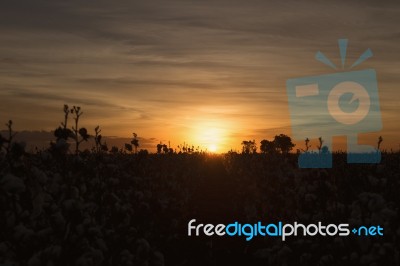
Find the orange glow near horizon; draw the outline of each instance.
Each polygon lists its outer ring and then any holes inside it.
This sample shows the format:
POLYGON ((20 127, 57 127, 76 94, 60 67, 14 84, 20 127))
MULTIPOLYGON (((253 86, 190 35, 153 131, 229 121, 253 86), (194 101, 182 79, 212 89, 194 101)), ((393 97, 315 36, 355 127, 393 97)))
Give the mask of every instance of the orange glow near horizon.
MULTIPOLYGON (((286 134, 297 144, 293 151, 304 148, 304 140, 295 139, 292 133, 286 85, 288 79, 337 73, 314 59, 315 53, 320 50, 338 66, 341 61, 336 39, 342 37, 349 37, 348 63, 353 62, 369 47, 375 56, 354 70, 375 69, 377 74, 383 129, 360 136, 360 142, 376 146, 378 137, 383 136, 382 149, 399 150, 399 123, 398 63, 400 56, 396 38, 369 38, 381 34, 383 29, 388 36, 398 34, 398 23, 386 12, 395 12, 392 7, 383 7, 379 12, 373 6, 360 10, 357 5, 336 7, 332 9, 341 25, 334 20, 316 17, 318 23, 309 23, 309 18, 325 12, 326 4, 302 3, 291 12, 283 5, 268 5, 260 3, 253 6, 239 1, 227 6, 188 2, 188 4, 160 2, 156 5, 142 5, 132 1, 122 10, 110 2, 83 5, 71 4, 67 12, 46 1, 39 3, 38 12, 25 13, 11 2, 1 8, 9 15, 4 18, 6 34, 1 35, 0 58, 0 92, 0 131, 6 130, 4 123, 12 118, 14 131, 28 131, 15 136, 33 146, 47 147, 49 142, 55 139, 53 132, 64 118, 63 104, 80 106, 84 114, 79 121, 79 127, 85 127, 92 136, 98 124, 109 146, 123 147, 131 141, 133 132, 138 134, 140 148, 155 152, 158 143, 167 144, 177 152, 184 145, 216 153, 224 153, 232 150, 240 152, 242 140, 255 140, 259 149, 262 139, 273 140, 275 135, 286 134), (297 23, 290 23, 279 14, 282 10, 297 23), (372 10, 382 14, 372 21, 368 19, 372 10), (330 26, 334 33, 343 31, 341 36, 325 34, 330 26), (52 24, 42 22, 46 14, 51 14, 52 24), (104 20, 102 10, 110 13, 110 20, 104 20), (67 14, 78 19, 72 24, 67 14), (62 31, 53 25, 64 25, 62 31), (348 14, 360 14, 358 19, 348 14), (297 16, 298 10, 302 10, 302 16, 297 16), (182 20, 182 13, 188 15, 182 20)), ((333 149, 346 149, 346 139, 338 136, 333 143, 333 149)), ((310 142, 316 148, 317 138, 310 142)), ((68 126, 75 124, 71 116, 68 126)), ((93 145, 93 137, 86 144, 93 145)))
POLYGON ((223 123, 219 123, 215 121, 204 121, 194 126, 191 133, 192 138, 194 143, 198 144, 201 147, 205 148, 209 151, 216 152, 224 146, 226 142, 227 131, 223 123))

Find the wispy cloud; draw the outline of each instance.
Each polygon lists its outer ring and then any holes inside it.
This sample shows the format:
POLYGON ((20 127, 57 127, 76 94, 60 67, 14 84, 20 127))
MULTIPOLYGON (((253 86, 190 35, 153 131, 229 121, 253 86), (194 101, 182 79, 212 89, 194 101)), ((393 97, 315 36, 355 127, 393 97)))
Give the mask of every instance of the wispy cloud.
POLYGON ((384 119, 384 132, 390 135, 399 129, 390 125, 399 123, 397 103, 400 99, 397 90, 400 66, 399 40, 400 4, 396 1, 387 1, 384 5, 371 1, 250 1, 158 1, 154 2, 126 1, 115 3, 107 1, 86 2, 76 1, 52 1, 40 0, 35 2, 23 1, 6 1, 0 11, 0 92, 0 120, 14 119, 19 129, 52 130, 61 118, 60 111, 64 103, 82 105, 85 113, 84 123, 90 127, 100 124, 109 135, 128 136, 134 130, 149 137, 178 141, 182 138, 190 138, 205 119, 215 122, 231 133, 230 140, 240 144, 241 135, 260 139, 271 130, 285 130, 290 123, 287 105, 285 83, 288 78, 331 73, 331 69, 314 60, 315 51, 321 50, 335 62, 340 62, 336 39, 349 37, 348 62, 354 61, 366 48, 371 48, 375 56, 361 67, 377 69, 384 119))

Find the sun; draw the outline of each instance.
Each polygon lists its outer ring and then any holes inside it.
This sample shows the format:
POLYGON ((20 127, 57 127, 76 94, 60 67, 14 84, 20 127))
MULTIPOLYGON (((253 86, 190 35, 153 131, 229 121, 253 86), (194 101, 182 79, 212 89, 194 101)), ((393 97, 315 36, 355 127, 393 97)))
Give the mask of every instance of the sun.
POLYGON ((216 152, 217 150, 217 148, 215 144, 210 144, 208 148, 209 151, 212 152, 216 152))
POLYGON ((212 123, 209 121, 202 123, 198 123, 193 129, 193 136, 191 140, 197 145, 208 151, 214 153, 221 149, 220 148, 224 146, 225 136, 225 131, 223 127, 221 127, 221 122, 218 126, 216 122, 212 123))

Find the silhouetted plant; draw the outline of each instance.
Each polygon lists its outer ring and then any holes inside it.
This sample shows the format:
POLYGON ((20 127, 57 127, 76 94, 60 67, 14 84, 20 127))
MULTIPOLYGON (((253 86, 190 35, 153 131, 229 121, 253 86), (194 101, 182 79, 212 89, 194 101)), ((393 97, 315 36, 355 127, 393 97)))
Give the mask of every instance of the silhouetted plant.
POLYGON ((115 154, 119 152, 119 151, 118 147, 114 146, 113 145, 110 151, 110 153, 115 154))
POLYGON ((321 149, 321 153, 324 154, 328 154, 329 152, 329 148, 327 146, 323 146, 321 149))
POLYGON ((295 145, 292 141, 290 137, 284 134, 279 134, 281 135, 276 135, 274 138, 274 142, 275 146, 279 152, 280 151, 283 154, 287 154, 292 150, 295 145))
POLYGON ((165 154, 168 153, 169 150, 167 145, 165 143, 163 146, 163 151, 165 154))
POLYGON ((3 148, 5 150, 5 154, 7 159, 8 159, 10 165, 14 164, 13 163, 13 160, 15 160, 19 158, 23 155, 25 154, 25 143, 21 142, 16 142, 15 143, 14 138, 16 134, 12 128, 13 122, 14 121, 10 120, 5 124, 7 128, 7 136, 5 139, 4 137, 0 135, 0 153, 3 148))
POLYGON ((133 148, 131 144, 129 144, 125 143, 125 150, 126 150, 130 152, 134 151, 133 150, 133 148))
POLYGON ((73 138, 74 136, 73 132, 67 127, 68 123, 68 119, 70 112, 69 106, 66 104, 64 104, 63 113, 64 111, 64 122, 61 122, 61 126, 60 126, 54 131, 54 135, 56 138, 56 143, 51 143, 50 151, 51 151, 56 154, 61 155, 66 154, 68 151, 69 147, 69 143, 67 142, 68 138, 73 138))
POLYGON ((303 152, 308 152, 310 147, 312 146, 308 143, 310 142, 309 138, 306 138, 305 141, 305 149, 304 150, 302 149, 303 152))
POLYGON ((57 139, 57 141, 59 140, 63 140, 67 141, 69 137, 70 138, 73 138, 74 136, 72 131, 67 127, 68 123, 68 119, 70 112, 69 106, 65 104, 64 107, 63 112, 64 110, 64 122, 61 122, 61 126, 60 126, 55 130, 54 134, 57 139))
POLYGON ((271 154, 277 151, 276 150, 276 149, 274 141, 264 140, 263 139, 260 143, 260 151, 263 153, 267 154, 271 154))
POLYGON ((377 144, 377 149, 380 150, 380 146, 383 140, 382 136, 379 136, 377 144))
POLYGON ((0 133, 0 153, 2 149, 6 147, 3 145, 7 142, 7 138, 6 140, 0 133))
POLYGON ((141 149, 138 153, 139 157, 146 157, 149 153, 147 149, 141 149))
POLYGON ((0 135, 0 150, 2 146, 5 150, 7 155, 9 153, 11 149, 13 138, 15 137, 16 133, 13 133, 12 127, 13 123, 12 120, 10 120, 4 125, 6 125, 8 134, 7 138, 5 138, 0 135))
POLYGON ((99 126, 98 125, 95 129, 95 134, 94 138, 95 142, 95 148, 97 153, 102 152, 102 151, 107 152, 108 150, 107 144, 106 142, 102 142, 102 139, 101 130, 99 126))
POLYGON ((156 149, 157 147, 157 152, 158 154, 165 153, 163 154, 172 153, 174 152, 172 148, 170 148, 165 144, 159 143, 158 145, 157 143, 156 149))
POLYGON ((157 143, 156 150, 157 148, 157 152, 159 155, 162 151, 162 145, 160 142, 158 145, 157 143))
POLYGON ((137 150, 139 146, 139 141, 137 137, 137 134, 135 133, 133 133, 133 138, 131 142, 131 143, 134 147, 135 153, 137 153, 137 150))
POLYGON ((74 116, 75 126, 72 127, 73 133, 74 131, 75 149, 75 153, 78 154, 79 154, 79 148, 80 144, 84 141, 88 141, 88 140, 90 136, 88 133, 86 128, 79 128, 79 120, 83 112, 81 112, 81 108, 78 106, 73 106, 70 113, 76 115, 74 116), (80 136, 81 138, 78 137, 80 136))
POLYGON ((241 146, 242 144, 242 153, 246 154, 255 153, 256 153, 257 147, 255 140, 252 141, 250 140, 248 141, 242 141, 241 146))
POLYGON ((320 154, 321 152, 321 150, 323 146, 324 140, 323 141, 322 137, 320 137, 318 138, 319 144, 318 142, 317 148, 319 152, 320 154))

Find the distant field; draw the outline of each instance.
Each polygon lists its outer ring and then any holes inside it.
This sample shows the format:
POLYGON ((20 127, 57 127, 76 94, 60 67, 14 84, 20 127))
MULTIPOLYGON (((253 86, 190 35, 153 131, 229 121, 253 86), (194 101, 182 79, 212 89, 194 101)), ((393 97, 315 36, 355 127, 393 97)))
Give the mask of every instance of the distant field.
POLYGON ((234 265, 397 265, 400 228, 399 206, 400 202, 399 153, 384 153, 381 165, 349 165, 345 163, 345 154, 334 154, 334 168, 317 170, 297 169, 297 155, 229 154, 223 155, 189 154, 113 154, 91 153, 58 157, 48 152, 43 152, 36 154, 27 154, 11 159, 3 156, 0 162, 1 187, 0 200, 0 260, 5 265, 234 265), (282 242, 279 238, 257 237, 248 242, 242 237, 187 237, 187 222, 193 218, 202 223, 224 223, 238 221, 251 223, 259 221, 272 222, 276 221, 309 223, 315 222, 383 225, 384 237, 347 238, 335 237, 327 238, 297 236, 282 242))

